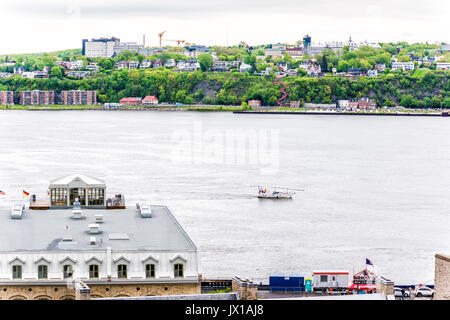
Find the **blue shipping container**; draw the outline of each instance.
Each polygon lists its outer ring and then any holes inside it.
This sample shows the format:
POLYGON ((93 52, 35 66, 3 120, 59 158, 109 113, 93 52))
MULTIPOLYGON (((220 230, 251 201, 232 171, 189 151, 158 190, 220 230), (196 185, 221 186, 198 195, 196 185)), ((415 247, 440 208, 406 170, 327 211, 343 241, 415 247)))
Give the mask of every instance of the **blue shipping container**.
POLYGON ((269 279, 269 286, 271 291, 305 291, 304 277, 298 276, 270 276, 269 279))

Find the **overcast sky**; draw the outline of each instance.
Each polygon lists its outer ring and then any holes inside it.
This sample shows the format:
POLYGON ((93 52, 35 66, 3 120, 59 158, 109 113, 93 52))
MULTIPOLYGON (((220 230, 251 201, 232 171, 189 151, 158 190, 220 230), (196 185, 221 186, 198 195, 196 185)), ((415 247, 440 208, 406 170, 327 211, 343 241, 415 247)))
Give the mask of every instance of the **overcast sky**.
POLYGON ((122 42, 142 42, 143 34, 146 34, 146 45, 158 46, 158 32, 167 31, 165 38, 175 40, 182 39, 192 43, 214 45, 236 44, 241 41, 253 44, 280 42, 294 43, 308 33, 312 36, 313 42, 346 41, 350 34, 355 41, 384 42, 394 41, 423 42, 450 42, 450 0, 228 0, 27 0, 0 0, 0 10, 2 21, 0 48, 0 53, 18 53, 39 52, 81 47, 81 39, 106 36, 115 36, 120 38, 122 42))

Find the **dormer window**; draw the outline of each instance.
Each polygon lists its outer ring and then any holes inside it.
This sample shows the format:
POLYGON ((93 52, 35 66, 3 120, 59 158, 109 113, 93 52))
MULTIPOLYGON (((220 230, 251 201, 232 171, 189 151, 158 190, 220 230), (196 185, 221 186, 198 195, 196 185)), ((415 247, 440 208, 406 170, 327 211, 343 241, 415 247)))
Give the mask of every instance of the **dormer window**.
POLYGON ((12 268, 12 278, 15 279, 22 279, 22 266, 20 265, 13 265, 12 268))
POLYGON ((63 278, 66 279, 72 278, 73 274, 73 269, 72 265, 64 265, 63 268, 63 278))
POLYGON ((127 276, 127 265, 125 264, 120 264, 117 266, 117 270, 118 278, 125 278, 126 280, 127 276))
POLYGON ((91 264, 90 266, 89 264, 89 278, 92 279, 98 279, 99 277, 99 265, 95 264, 91 264))
POLYGON ((38 279, 47 279, 48 277, 48 266, 46 265, 39 265, 38 268, 38 279))
POLYGON ((155 278, 155 264, 146 264, 145 266, 146 278, 155 278))
POLYGON ((183 269, 184 265, 180 263, 176 263, 178 264, 174 264, 174 277, 183 277, 184 275, 183 269))

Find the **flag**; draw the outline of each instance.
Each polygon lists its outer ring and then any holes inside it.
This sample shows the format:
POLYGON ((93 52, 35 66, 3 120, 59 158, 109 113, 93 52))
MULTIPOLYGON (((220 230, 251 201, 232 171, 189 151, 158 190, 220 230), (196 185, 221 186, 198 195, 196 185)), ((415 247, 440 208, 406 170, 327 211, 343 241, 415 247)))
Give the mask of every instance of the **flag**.
POLYGON ((6 193, 4 191, 0 190, 0 195, 6 195, 6 193))
POLYGON ((372 265, 373 267, 373 263, 367 258, 366 259, 366 265, 372 265))
POLYGON ((30 194, 24 190, 23 191, 23 195, 27 196, 28 198, 30 194))

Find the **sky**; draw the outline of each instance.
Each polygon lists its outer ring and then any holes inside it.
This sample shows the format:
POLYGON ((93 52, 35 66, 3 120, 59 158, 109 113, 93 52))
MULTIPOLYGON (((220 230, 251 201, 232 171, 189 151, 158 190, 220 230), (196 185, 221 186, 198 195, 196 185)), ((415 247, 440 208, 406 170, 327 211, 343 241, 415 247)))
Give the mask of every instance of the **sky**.
MULTIPOLYGON (((412 43, 421 42, 450 42, 450 0, 257 0, 57 0, 0 0, 0 12, 2 19, 0 54, 43 52, 75 48, 81 48, 81 39, 116 36, 123 42, 135 42, 142 43, 144 33, 147 46, 158 46, 159 42, 158 33, 166 30, 165 39, 174 40, 185 40, 191 43, 210 45, 232 45, 244 41, 250 45, 273 43, 294 43, 302 38, 307 33, 312 36, 313 43, 332 41, 347 41, 350 35, 355 42, 382 42, 405 41, 412 43)), ((174 45, 173 41, 164 44, 174 45)))

